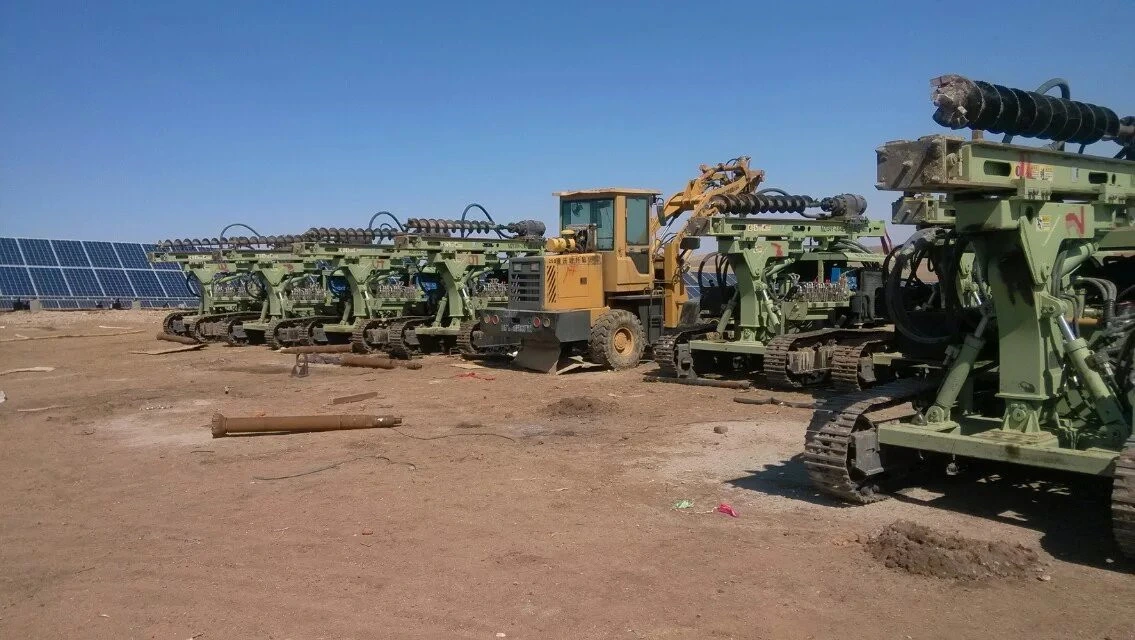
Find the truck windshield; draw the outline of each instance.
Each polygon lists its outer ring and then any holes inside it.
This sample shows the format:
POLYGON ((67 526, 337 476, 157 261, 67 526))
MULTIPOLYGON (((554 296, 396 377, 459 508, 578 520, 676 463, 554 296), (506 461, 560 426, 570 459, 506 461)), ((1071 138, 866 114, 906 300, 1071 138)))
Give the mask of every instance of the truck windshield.
POLYGON ((614 249, 614 199, 596 199, 592 200, 566 201, 561 203, 561 228, 566 228, 573 225, 585 225, 594 224, 597 228, 596 246, 599 251, 610 251, 614 249))

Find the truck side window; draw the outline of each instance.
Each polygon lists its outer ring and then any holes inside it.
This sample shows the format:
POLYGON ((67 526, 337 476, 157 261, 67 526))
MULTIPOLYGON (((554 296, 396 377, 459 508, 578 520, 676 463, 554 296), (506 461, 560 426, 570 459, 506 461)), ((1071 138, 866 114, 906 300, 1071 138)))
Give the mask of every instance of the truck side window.
POLYGON ((627 224, 626 233, 628 245, 649 245, 648 228, 649 203, 647 197, 627 197, 627 224))
POLYGON ((614 249, 614 199, 600 199, 598 200, 566 201, 561 203, 561 228, 565 228, 575 225, 596 225, 596 246, 599 251, 610 251, 614 249))

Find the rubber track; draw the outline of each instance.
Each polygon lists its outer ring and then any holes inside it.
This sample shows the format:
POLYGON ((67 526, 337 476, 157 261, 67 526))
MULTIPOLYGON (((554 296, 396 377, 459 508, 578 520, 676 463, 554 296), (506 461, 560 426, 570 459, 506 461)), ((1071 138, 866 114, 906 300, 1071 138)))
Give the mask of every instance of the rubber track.
POLYGON ((194 337, 201 342, 228 342, 232 344, 229 332, 234 321, 245 319, 254 319, 260 316, 258 313, 250 312, 241 312, 230 312, 204 315, 196 317, 193 322, 194 330, 194 337), (203 336, 198 334, 197 329, 204 323, 214 323, 217 322, 225 322, 225 335, 217 336, 203 336))
POLYGON ((459 354, 463 356, 474 356, 478 355, 478 350, 473 344, 473 334, 478 324, 477 320, 464 320, 461 325, 456 340, 456 346, 459 354))
POLYGON ((417 350, 409 346, 404 339, 404 333, 407 328, 412 328, 424 323, 426 320, 418 319, 407 319, 399 318, 391 321, 388 325, 388 341, 387 350, 392 357, 410 359, 417 350))
POLYGON ((458 333, 456 346, 459 354, 468 357, 498 356, 505 355, 519 348, 520 343, 500 343, 488 345, 477 346, 473 344, 473 334, 481 323, 476 320, 464 320, 458 333))
POLYGON ((850 475, 848 458, 852 434, 860 417, 872 411, 907 401, 924 391, 935 388, 932 382, 921 379, 909 379, 894 382, 867 390, 826 399, 815 411, 807 430, 804 455, 805 468, 812 483, 819 491, 856 504, 866 504, 885 499, 885 495, 877 494, 872 486, 858 484, 850 475))
POLYGON ((677 347, 683 342, 688 341, 699 335, 703 336, 716 328, 716 323, 705 323, 694 325, 660 337, 652 346, 652 355, 654 361, 660 369, 660 375, 667 377, 678 377, 682 374, 678 371, 677 357, 677 347))
MULTIPOLYGON (((801 382, 791 379, 787 370, 788 356, 797 341, 808 340, 830 336, 845 344, 858 346, 863 343, 879 339, 888 333, 870 329, 823 328, 814 331, 779 335, 768 342, 763 360, 763 368, 766 378, 770 385, 789 389, 796 389, 804 386, 801 382)), ((859 388, 858 379, 854 388, 859 388)))
POLYGON ((234 334, 234 327, 239 322, 243 322, 246 318, 234 317, 228 320, 225 325, 225 334, 224 341, 230 346, 246 346, 249 342, 247 333, 243 339, 238 339, 234 334))
POLYGON ((881 344, 885 344, 887 340, 868 339, 857 343, 838 345, 835 350, 831 370, 831 375, 833 386, 839 392, 854 392, 864 389, 860 375, 860 360, 871 347, 881 344))
POLYGON ((840 345, 836 347, 832 362, 831 377, 834 389, 841 392, 853 392, 863 390, 859 374, 859 360, 867 344, 861 345, 840 345))
POLYGON ((806 338, 818 332, 809 332, 796 334, 785 334, 774 338, 767 343, 762 365, 767 381, 771 386, 791 389, 802 388, 802 384, 790 378, 787 371, 788 354, 796 340, 806 338))
POLYGON ((179 318, 187 318, 185 317, 196 315, 195 313, 189 313, 182 311, 176 311, 167 314, 163 319, 162 324, 163 332, 169 335, 181 335, 187 337, 189 337, 186 332, 179 333, 172 330, 171 327, 172 323, 179 318))
POLYGON ((365 336, 365 332, 370 319, 366 318, 361 318, 356 321, 350 337, 350 341, 353 351, 357 353, 370 353, 369 347, 366 343, 365 336))
POLYGON ((678 377, 679 373, 676 360, 676 350, 679 342, 680 334, 671 334, 662 336, 657 340, 653 346, 653 359, 660 371, 660 375, 668 377, 678 377))
POLYGON ((282 346, 276 336, 276 329, 282 319, 276 318, 271 320, 264 331, 265 343, 270 350, 276 350, 282 346))
POLYGON ((1111 509, 1112 517, 1112 527, 1114 538, 1122 553, 1129 558, 1135 558, 1135 442, 1130 440, 1116 461, 1113 484, 1111 509))

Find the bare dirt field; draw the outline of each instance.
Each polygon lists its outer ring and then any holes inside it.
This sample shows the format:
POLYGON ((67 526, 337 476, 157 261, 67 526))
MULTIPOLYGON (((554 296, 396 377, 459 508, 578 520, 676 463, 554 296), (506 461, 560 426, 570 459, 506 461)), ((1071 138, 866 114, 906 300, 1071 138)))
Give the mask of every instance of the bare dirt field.
POLYGON ((258 347, 236 349, 212 345, 200 351, 152 356, 128 352, 174 346, 153 340, 160 313, 109 312, 0 314, 0 370, 44 365, 55 370, 0 374, 0 436, 0 638, 295 638, 837 638, 842 639, 1135 638, 1135 581, 1109 540, 1106 489, 1003 479, 949 479, 939 474, 878 504, 848 508, 811 490, 798 457, 810 410, 733 403, 735 391, 643 383, 648 364, 629 372, 589 372, 558 377, 494 368, 461 370, 453 357, 425 357, 422 370, 376 371, 313 365, 307 378, 289 376, 293 358, 258 347), (401 428, 212 439, 207 424, 215 411, 235 416, 351 412, 401 415, 401 428), (964 571, 911 569, 906 560, 927 538, 954 545, 953 558, 1010 558, 1013 566, 968 580, 964 571), (370 391, 379 397, 333 406, 333 398, 370 391), (36 340, 19 339, 71 334, 114 334, 124 335, 36 340), (957 537, 991 543, 969 554, 957 537), (738 518, 715 511, 719 503, 731 505, 738 518))

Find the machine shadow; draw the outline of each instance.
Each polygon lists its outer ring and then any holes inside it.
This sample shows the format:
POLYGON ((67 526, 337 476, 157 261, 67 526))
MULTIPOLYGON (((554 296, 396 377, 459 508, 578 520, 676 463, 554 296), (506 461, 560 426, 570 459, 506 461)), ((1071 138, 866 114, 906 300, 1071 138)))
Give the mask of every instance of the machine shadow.
POLYGON ((1030 469, 994 472, 978 471, 951 478, 943 476, 920 479, 906 486, 924 489, 936 495, 926 498, 916 497, 913 492, 901 491, 891 494, 893 499, 909 504, 922 505, 1030 528, 1042 534, 1041 547, 1053 557, 1063 561, 1110 570, 1128 572, 1135 568, 1121 553, 1111 535, 1110 510, 1110 482, 1104 479, 1030 469))
POLYGON ((798 454, 781 463, 770 463, 760 470, 749 470, 745 476, 727 481, 732 486, 769 495, 785 497, 812 504, 830 507, 843 507, 850 506, 834 498, 818 492, 812 486, 804 466, 802 454, 798 454))
MULTIPOLYGON (((904 503, 945 510, 1032 529, 1042 533, 1041 547, 1055 558, 1067 562, 1119 572, 1135 572, 1135 563, 1124 559, 1110 534, 1110 483, 1104 479, 1030 469, 1024 473, 976 468, 955 477, 927 471, 911 477, 889 494, 891 499, 904 503)), ((827 507, 857 508, 816 491, 808 479, 801 453, 785 461, 769 465, 727 482, 735 487, 827 507)))

